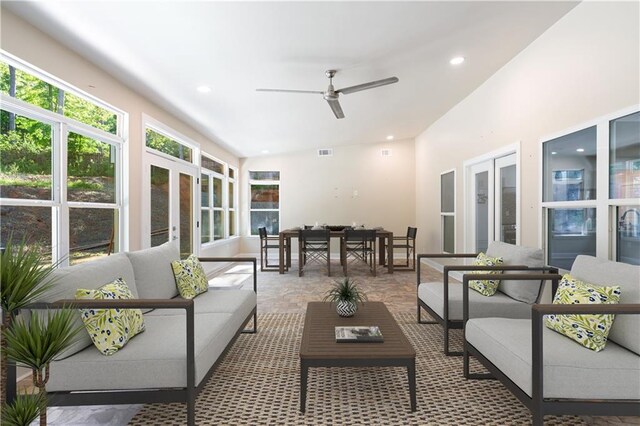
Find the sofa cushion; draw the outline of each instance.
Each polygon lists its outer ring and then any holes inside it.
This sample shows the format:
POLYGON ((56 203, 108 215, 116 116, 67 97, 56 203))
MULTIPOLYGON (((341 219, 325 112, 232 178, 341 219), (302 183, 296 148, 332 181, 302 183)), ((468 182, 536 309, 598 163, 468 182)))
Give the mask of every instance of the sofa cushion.
POLYGON ((171 267, 171 262, 180 259, 179 247, 176 241, 172 241, 153 248, 127 253, 132 265, 136 280, 136 284, 138 288, 139 298, 144 299, 169 299, 175 297, 178 293, 175 282, 173 271, 171 267))
MULTIPOLYGON (((602 352, 597 352, 586 350, 563 336, 543 327, 544 397, 549 398, 620 399, 640 399, 640 356, 610 342, 602 352)), ((517 386, 530 396, 532 395, 532 361, 531 320, 496 318, 471 319, 467 322, 465 332, 466 340, 512 380, 517 386)))
MULTIPOLYGON (((524 265, 530 267, 544 267, 544 257, 543 250, 535 248, 509 244, 497 241, 492 241, 487 248, 487 255, 494 257, 502 257, 504 265, 524 265)), ((541 289, 542 282, 527 280, 501 280, 499 287, 500 291, 517 300, 530 304, 534 303, 537 299, 541 289)), ((509 274, 522 274, 528 272, 512 271, 508 271, 509 274)))
MULTIPOLYGON (((85 327, 97 349, 104 355, 112 355, 126 345, 128 341, 136 335, 144 331, 145 328, 141 309, 113 309, 80 309, 81 314, 85 327)), ((77 289, 75 299, 111 300, 120 299, 134 299, 126 284, 122 279, 118 279, 97 289, 77 289)))
MULTIPOLYGON (((74 299, 76 290, 80 288, 87 289, 96 289, 119 278, 125 281, 134 298, 138 297, 136 283, 132 266, 126 254, 120 253, 70 267, 56 269, 51 276, 56 282, 51 291, 47 292, 40 301, 51 302, 61 299, 74 299)), ((88 333, 79 333, 73 344, 60 354, 59 358, 65 358, 93 344, 88 333)), ((73 328, 84 328, 79 310, 74 320, 73 328)))
MULTIPOLYGON (((500 280, 487 279, 489 280, 469 280, 469 287, 474 290, 485 296, 493 296, 496 292, 499 286, 500 280)), ((481 252, 478 255, 474 261, 474 266, 497 266, 503 263, 502 257, 490 257, 481 252)), ((473 271, 469 273, 499 274, 502 271, 496 270, 494 271, 473 271)))
POLYGON ((187 299, 192 299, 200 294, 208 291, 208 281, 204 270, 197 257, 192 253, 186 260, 176 260, 171 263, 171 266, 174 274, 176 286, 181 297, 187 299))
MULTIPOLYGON (((640 266, 636 266, 597 258, 580 254, 574 261, 571 271, 571 275, 578 279, 598 285, 605 286, 618 285, 621 289, 620 304, 640 304, 640 266)), ((608 337, 609 341, 614 342, 640 355, 640 340, 639 336, 640 324, 640 315, 617 315, 608 337)))
MULTIPOLYGON (((597 351, 604 349, 610 329, 616 316, 610 314, 578 315, 558 315, 552 314, 545 316, 544 322, 547 327, 560 333, 588 348, 597 351)), ((554 298, 553 304, 617 304, 620 297, 620 286, 602 287, 593 285, 574 278, 569 274, 564 274, 554 298)))
MULTIPOLYGON (((469 291, 469 309, 470 317, 502 316, 512 318, 530 318, 531 314, 531 309, 530 305, 513 299, 499 292, 490 297, 484 296, 474 291, 469 291)), ((442 318, 444 314, 444 287, 442 282, 431 282, 429 283, 421 283, 418 288, 418 298, 424 302, 442 318)), ((449 320, 463 320, 463 297, 462 284, 449 282, 449 320)))
MULTIPOLYGON (((251 290, 212 290, 198 296, 194 299, 194 311, 196 314, 205 313, 230 313, 239 312, 243 314, 246 319, 252 309, 256 307, 257 299, 256 293, 251 290)), ((165 315, 181 315, 182 311, 178 309, 156 309, 144 316, 165 315)))

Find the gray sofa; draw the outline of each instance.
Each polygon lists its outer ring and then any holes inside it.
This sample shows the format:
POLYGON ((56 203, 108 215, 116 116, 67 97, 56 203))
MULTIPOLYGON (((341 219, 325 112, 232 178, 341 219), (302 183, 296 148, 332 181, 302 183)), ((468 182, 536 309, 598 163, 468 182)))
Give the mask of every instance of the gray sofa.
MULTIPOLYGON (((469 355, 475 356, 494 376, 502 381, 533 413, 533 425, 543 425, 544 414, 629 415, 640 416, 640 267, 580 255, 576 259, 570 272, 573 276, 583 281, 602 286, 620 285, 622 293, 619 305, 566 305, 536 304, 531 307, 532 319, 474 318, 465 314, 465 329, 464 369, 466 378, 480 377, 469 372, 469 355), (543 315, 565 313, 615 313, 616 317, 610 332, 606 348, 600 352, 594 352, 543 326, 543 315)), ((480 275, 465 276, 463 285, 467 286, 468 279, 477 279, 480 275)), ((555 275, 553 293, 561 276, 555 275)))
MULTIPOLYGON (((444 330, 444 354, 449 355, 462 355, 462 351, 449 351, 449 329, 461 329, 463 324, 463 293, 461 283, 449 283, 451 271, 507 271, 525 273, 548 271, 557 272, 556 268, 544 268, 543 250, 494 241, 489 244, 486 254, 491 257, 503 257, 503 264, 495 267, 488 266, 484 267, 469 265, 445 265, 443 269, 443 282, 421 282, 421 258, 475 258, 478 254, 419 254, 417 272, 417 312, 418 322, 424 324, 441 324, 444 330), (426 321, 421 318, 423 309, 432 317, 433 321, 426 321)), ((474 291, 468 293, 471 317, 490 317, 498 315, 513 318, 529 318, 531 314, 531 305, 540 299, 543 280, 534 281, 519 279, 502 280, 496 293, 492 296, 488 297, 474 291)))
MULTIPOLYGON (((56 270, 53 275, 58 281, 45 300, 49 306, 60 306, 71 303, 78 307, 135 307, 143 309, 146 330, 129 341, 126 346, 111 356, 103 356, 94 346, 87 332, 82 332, 78 341, 50 365, 50 381, 47 386, 52 405, 81 405, 180 401, 188 403, 188 424, 195 424, 195 397, 213 371, 215 366, 242 331, 257 332, 256 258, 200 258, 201 262, 253 262, 253 289, 211 290, 191 300, 182 299, 178 294, 170 262, 180 258, 177 244, 168 243, 161 246, 135 252, 116 254, 84 264, 56 270), (115 301, 73 300, 77 288, 97 288, 117 278, 123 278, 137 300, 115 301), (243 329, 253 316, 253 329, 243 329)), ((80 313, 76 321, 81 324, 80 313)))

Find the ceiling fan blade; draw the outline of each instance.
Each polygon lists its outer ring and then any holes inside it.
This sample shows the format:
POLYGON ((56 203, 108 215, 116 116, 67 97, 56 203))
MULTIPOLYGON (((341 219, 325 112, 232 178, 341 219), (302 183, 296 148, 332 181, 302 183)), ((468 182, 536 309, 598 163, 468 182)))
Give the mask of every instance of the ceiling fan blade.
POLYGON ((341 119, 345 117, 342 109, 337 99, 333 99, 335 100, 327 100, 328 103, 337 119, 341 119))
POLYGON ((278 89, 268 89, 258 88, 260 89, 256 89, 256 91, 263 92, 273 92, 294 93, 302 93, 319 94, 323 94, 323 92, 321 91, 316 91, 298 90, 278 89))
POLYGON ((360 91, 382 86, 390 84, 396 83, 400 80, 396 77, 392 77, 384 79, 370 82, 340 89, 334 92, 338 93, 348 94, 360 91))

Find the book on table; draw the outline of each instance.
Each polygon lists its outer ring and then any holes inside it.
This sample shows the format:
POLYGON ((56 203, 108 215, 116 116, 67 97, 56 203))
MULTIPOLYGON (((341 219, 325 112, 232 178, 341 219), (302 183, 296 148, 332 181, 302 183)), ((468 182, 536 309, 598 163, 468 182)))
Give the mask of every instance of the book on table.
POLYGON ((383 342, 383 336, 378 326, 335 326, 335 332, 336 342, 341 343, 366 342, 368 343, 373 342, 383 342))

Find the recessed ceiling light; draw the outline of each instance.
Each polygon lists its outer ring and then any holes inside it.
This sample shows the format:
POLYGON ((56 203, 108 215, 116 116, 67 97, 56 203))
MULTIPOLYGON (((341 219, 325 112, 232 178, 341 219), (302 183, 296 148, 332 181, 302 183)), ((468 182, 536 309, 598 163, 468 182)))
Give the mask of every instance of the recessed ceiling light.
POLYGON ((197 91, 201 93, 207 93, 211 92, 212 89, 209 86, 203 85, 197 87, 197 91))
POLYGON ((584 148, 577 148, 576 151, 579 152, 583 152, 585 151, 584 148))
POLYGON ((461 56, 457 56, 459 57, 455 57, 450 60, 450 64, 453 65, 458 65, 464 62, 465 60, 465 58, 461 56))
POLYGON ((558 153, 556 151, 552 151, 551 153, 552 155, 556 155, 558 153))
POLYGON ((268 154, 269 152, 269 150, 262 150, 261 153, 264 154, 268 154))
POLYGON ((393 140, 394 138, 394 136, 393 135, 389 135, 385 138, 388 140, 393 140))

